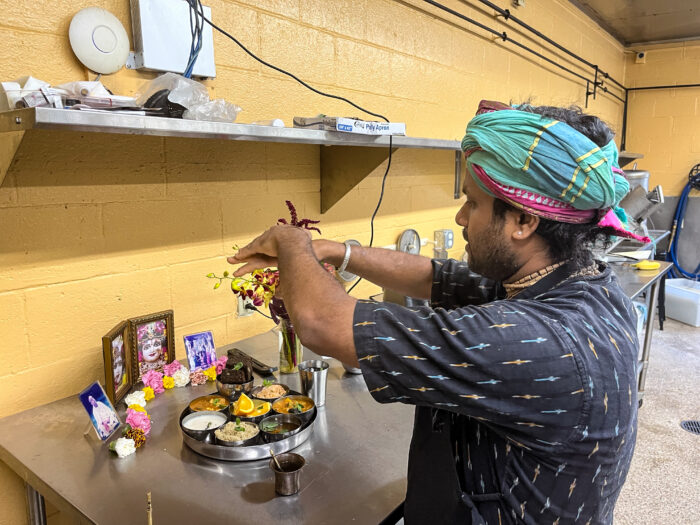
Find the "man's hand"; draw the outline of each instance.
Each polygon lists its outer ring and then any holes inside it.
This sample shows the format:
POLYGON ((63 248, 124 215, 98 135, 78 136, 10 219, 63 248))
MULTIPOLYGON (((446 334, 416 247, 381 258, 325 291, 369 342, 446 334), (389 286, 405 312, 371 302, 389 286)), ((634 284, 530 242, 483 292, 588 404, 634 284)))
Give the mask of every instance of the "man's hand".
POLYGON ((287 243, 309 243, 311 238, 310 233, 302 228, 286 225, 277 225, 269 229, 259 236, 246 246, 240 249, 236 255, 227 259, 230 264, 245 264, 234 271, 233 276, 239 277, 255 270, 278 265, 277 259, 281 248, 287 243))

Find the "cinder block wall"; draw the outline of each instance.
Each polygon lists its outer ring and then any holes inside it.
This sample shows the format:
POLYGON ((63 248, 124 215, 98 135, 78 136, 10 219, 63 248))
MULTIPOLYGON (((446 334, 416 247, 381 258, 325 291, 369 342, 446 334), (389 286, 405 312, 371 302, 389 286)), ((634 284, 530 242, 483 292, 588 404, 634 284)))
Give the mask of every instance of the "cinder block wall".
MULTIPOLYGON (((270 322, 258 316, 236 319, 234 298, 224 289, 214 292, 204 274, 226 269, 225 258, 234 243, 241 245, 286 214, 284 199, 295 201, 301 216, 321 219, 325 237, 369 241, 369 218, 379 194, 383 164, 324 216, 319 215, 319 147, 38 131, 26 135, 0 191, 0 417, 73 394, 103 375, 100 337, 121 319, 169 308, 175 311, 177 358, 184 357, 181 335, 210 328, 219 346, 272 328, 270 322)), ((405 121, 412 136, 460 139, 481 98, 552 104, 583 104, 585 88, 564 73, 456 21, 417 0, 208 0, 215 21, 268 61, 294 72, 317 87, 349 98, 396 121, 405 121)), ((30 3, 3 3, 0 79, 8 81, 26 73, 54 83, 95 78, 75 60, 68 44, 67 31, 71 15, 94 2, 63 1, 30 3)), ((393 244, 403 229, 413 227, 425 238, 438 228, 456 228, 453 221, 459 202, 453 200, 453 155, 446 152, 399 150, 393 161, 385 199, 376 221, 376 245, 393 244)), ((205 82, 212 96, 225 98, 243 107, 239 122, 281 117, 289 126, 293 116, 318 114, 362 116, 355 108, 320 97, 252 60, 233 43, 215 33, 216 79, 205 82)), ((529 0, 518 16, 621 80, 624 73, 623 48, 565 0, 529 0)), ((22 481, 0 463, 0 525, 25 523, 22 481)), ((446 0, 445 4, 544 51, 531 37, 467 2, 446 0)), ((154 74, 123 71, 102 80, 115 93, 132 94, 154 74)), ((620 129, 622 105, 601 95, 588 109, 620 129)), ((97 3, 115 14, 131 33, 128 0, 105 0, 97 3)), ((360 297, 378 290, 366 283, 355 290, 360 297)), ((565 57, 556 59, 586 74, 565 57)), ((451 255, 462 255, 459 240, 451 255)))
MULTIPOLYGON (((629 104, 627 149, 645 155, 638 162, 638 168, 650 171, 650 187, 661 184, 667 198, 664 208, 652 217, 654 227, 662 229, 671 229, 673 217, 679 196, 688 180, 688 175, 693 166, 700 163, 700 88, 682 88, 678 89, 630 92, 629 104)), ((634 52, 626 55, 626 85, 630 87, 695 84, 700 80, 700 40, 683 43, 639 49, 646 52, 646 64, 636 64, 634 52)), ((700 192, 692 190, 679 245, 679 262, 687 270, 692 273, 700 260, 700 192)))

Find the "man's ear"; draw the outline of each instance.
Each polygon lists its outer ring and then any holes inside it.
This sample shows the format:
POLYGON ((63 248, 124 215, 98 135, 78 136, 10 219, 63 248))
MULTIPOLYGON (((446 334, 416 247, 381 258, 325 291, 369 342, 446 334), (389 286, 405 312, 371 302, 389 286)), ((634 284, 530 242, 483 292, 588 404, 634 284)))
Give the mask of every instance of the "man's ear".
POLYGON ((512 230, 510 234, 511 239, 515 241, 521 241, 530 238, 535 232, 541 219, 537 216, 522 212, 518 212, 513 223, 512 230))

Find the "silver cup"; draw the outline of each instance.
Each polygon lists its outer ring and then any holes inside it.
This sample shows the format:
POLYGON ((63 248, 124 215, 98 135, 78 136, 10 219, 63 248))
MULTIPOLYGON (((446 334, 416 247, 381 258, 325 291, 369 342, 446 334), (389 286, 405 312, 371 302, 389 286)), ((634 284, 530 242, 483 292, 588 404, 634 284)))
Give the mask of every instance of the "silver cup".
POLYGON ((323 406, 325 403, 327 376, 329 365, 327 362, 320 360, 307 360, 298 365, 301 387, 301 392, 312 399, 317 407, 323 406))

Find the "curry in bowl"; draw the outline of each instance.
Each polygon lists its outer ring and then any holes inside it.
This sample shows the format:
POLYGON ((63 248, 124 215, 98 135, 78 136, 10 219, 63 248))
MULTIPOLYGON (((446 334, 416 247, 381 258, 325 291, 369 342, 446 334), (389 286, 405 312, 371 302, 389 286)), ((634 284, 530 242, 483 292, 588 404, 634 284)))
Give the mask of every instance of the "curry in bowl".
POLYGON ((306 396, 298 395, 292 395, 283 397, 275 401, 272 405, 273 410, 277 413, 282 414, 290 414, 300 416, 309 414, 315 406, 313 400, 306 396))

